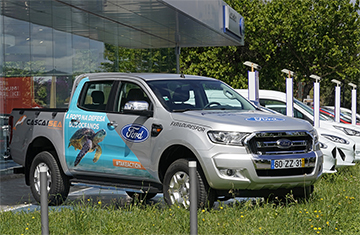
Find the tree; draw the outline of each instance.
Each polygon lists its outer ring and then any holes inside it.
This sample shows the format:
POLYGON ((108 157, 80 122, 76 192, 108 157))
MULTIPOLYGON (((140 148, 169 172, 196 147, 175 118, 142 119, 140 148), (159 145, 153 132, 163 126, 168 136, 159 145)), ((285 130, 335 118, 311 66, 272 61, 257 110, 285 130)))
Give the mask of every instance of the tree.
MULTIPOLYGON (((313 86, 313 82, 309 75, 316 74, 323 78, 321 85, 325 103, 331 103, 333 98, 333 89, 326 89, 334 86, 330 83, 332 79, 342 80, 344 84, 351 82, 359 85, 360 67, 360 18, 357 12, 360 8, 360 1, 356 0, 355 4, 347 0, 274 0, 270 1, 256 0, 228 0, 227 3, 245 18, 246 28, 245 47, 195 48, 183 49, 181 57, 184 72, 188 73, 208 75, 224 80, 234 87, 246 87, 247 81, 246 68, 241 64, 247 60, 260 64, 263 68, 260 73, 260 89, 270 89, 285 90, 284 75, 280 72, 284 67, 296 72, 295 83, 303 81, 304 87, 303 98, 308 94, 313 86)), ((347 95, 345 99, 351 99, 347 95)))

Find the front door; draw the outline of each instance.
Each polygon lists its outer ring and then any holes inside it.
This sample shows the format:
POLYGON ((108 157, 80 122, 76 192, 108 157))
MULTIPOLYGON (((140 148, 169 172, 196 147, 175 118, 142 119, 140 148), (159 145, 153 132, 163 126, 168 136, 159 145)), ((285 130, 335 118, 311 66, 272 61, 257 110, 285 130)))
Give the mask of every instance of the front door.
POLYGON ((152 145, 151 130, 153 121, 153 117, 146 116, 136 112, 126 112, 126 106, 129 106, 135 103, 140 104, 145 104, 150 107, 151 101, 144 90, 140 85, 130 82, 122 82, 118 93, 115 99, 114 111, 107 114, 111 126, 116 133, 111 141, 113 146, 113 157, 112 162, 114 167, 112 170, 118 173, 130 176, 130 178, 156 178, 156 175, 154 171, 150 169, 150 160, 152 145))

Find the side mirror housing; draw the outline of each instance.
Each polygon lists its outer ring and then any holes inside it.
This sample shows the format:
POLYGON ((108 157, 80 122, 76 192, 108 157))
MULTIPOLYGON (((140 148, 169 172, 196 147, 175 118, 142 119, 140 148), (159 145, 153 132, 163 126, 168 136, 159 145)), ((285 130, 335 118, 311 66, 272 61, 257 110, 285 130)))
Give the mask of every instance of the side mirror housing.
POLYGON ((133 114, 143 116, 149 116, 147 117, 153 116, 153 111, 151 110, 149 110, 149 103, 145 101, 129 101, 125 103, 124 108, 123 110, 125 114, 133 114))

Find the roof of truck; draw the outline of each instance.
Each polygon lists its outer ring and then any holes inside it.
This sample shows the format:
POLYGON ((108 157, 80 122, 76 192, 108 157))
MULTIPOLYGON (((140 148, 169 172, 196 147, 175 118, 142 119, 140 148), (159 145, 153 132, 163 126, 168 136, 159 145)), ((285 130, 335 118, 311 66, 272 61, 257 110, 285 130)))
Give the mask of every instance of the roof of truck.
POLYGON ((132 78, 137 78, 141 79, 145 81, 157 80, 182 79, 204 79, 217 80, 217 79, 206 77, 193 75, 181 74, 176 74, 156 73, 120 73, 109 72, 105 73, 91 73, 79 75, 77 78, 81 77, 80 81, 83 78, 87 77, 90 79, 94 79, 109 78, 118 79, 126 77, 129 78, 134 77, 132 78))

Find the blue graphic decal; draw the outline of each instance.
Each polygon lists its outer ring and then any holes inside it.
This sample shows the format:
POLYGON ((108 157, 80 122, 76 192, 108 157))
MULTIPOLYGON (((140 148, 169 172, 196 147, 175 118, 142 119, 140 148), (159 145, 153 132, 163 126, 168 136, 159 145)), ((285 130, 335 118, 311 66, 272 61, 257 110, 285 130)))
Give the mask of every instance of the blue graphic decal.
POLYGON ((125 126, 124 126, 121 131, 121 134, 123 138, 131 142, 137 143, 142 142, 148 139, 149 135, 149 132, 146 127, 141 125, 135 124, 129 124, 125 126))
POLYGON ((286 120, 284 118, 270 117, 253 117, 249 118, 244 119, 248 121, 263 122, 271 122, 282 121, 286 120))
MULTIPOLYGON (((124 141, 114 128, 111 128, 106 124, 110 122, 105 113, 97 112, 88 112, 75 108, 68 112, 65 119, 66 123, 64 128, 65 132, 65 148, 66 162, 70 170, 93 172, 100 172, 110 174, 124 175, 154 179, 154 178, 141 164, 138 158, 130 148, 126 145, 124 141), (72 123, 70 119, 78 119, 80 123, 72 123)), ((143 126, 134 124, 140 131, 137 136, 148 136, 148 130, 143 126), (142 130, 144 130, 143 134, 139 134, 142 130)))

